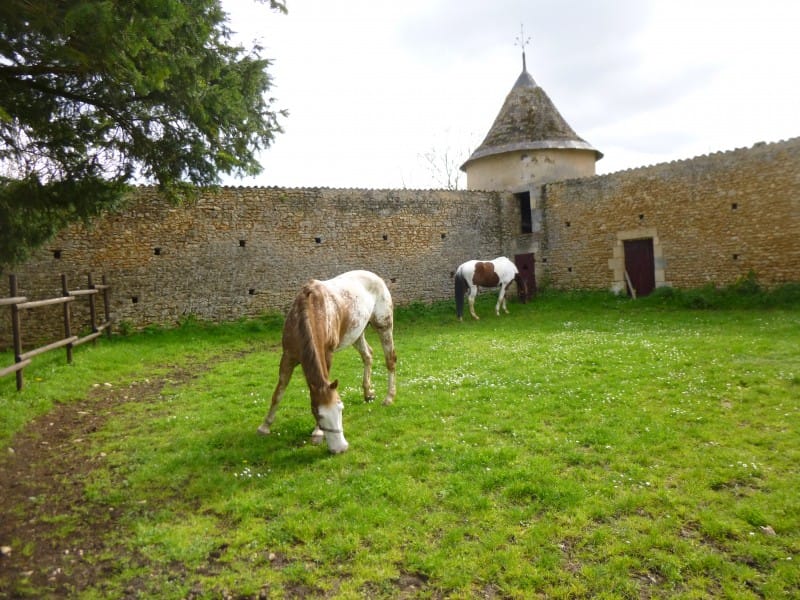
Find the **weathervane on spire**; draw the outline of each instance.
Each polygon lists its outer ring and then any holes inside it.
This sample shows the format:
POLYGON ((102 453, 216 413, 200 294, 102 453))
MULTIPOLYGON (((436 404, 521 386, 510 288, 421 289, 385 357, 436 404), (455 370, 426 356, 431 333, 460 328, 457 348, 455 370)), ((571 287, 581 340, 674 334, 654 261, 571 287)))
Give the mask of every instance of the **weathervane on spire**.
POLYGON ((519 45, 521 47, 522 51, 523 71, 527 71, 526 66, 525 46, 529 43, 530 37, 525 38, 523 25, 521 23, 520 28, 520 35, 516 38, 515 45, 519 45))

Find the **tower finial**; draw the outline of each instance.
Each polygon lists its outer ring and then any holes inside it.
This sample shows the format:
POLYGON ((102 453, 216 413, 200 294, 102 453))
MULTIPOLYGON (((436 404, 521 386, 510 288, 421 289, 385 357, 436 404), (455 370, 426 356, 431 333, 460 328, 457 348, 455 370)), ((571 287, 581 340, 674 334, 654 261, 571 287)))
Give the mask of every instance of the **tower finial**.
POLYGON ((520 35, 516 38, 515 45, 519 45, 522 50, 522 55, 523 71, 527 72, 526 63, 525 46, 529 43, 530 37, 525 38, 523 25, 521 23, 520 28, 520 35))

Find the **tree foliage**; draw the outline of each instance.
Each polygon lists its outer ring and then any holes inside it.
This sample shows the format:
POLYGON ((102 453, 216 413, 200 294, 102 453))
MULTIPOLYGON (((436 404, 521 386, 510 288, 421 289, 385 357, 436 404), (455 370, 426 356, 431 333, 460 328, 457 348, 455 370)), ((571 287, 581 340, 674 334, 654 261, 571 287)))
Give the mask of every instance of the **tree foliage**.
MULTIPOLYGON (((3 0, 0 4, 0 265, 16 263, 70 221, 87 220, 121 201, 130 182, 155 182, 175 199, 192 187, 217 183, 221 174, 250 175, 262 171, 256 153, 269 146, 280 129, 278 119, 285 112, 273 109, 273 99, 266 96, 272 83, 267 71, 271 61, 261 57, 261 47, 247 49, 234 44, 220 0, 3 0)), ((286 12, 284 0, 268 0, 271 10, 286 12)))

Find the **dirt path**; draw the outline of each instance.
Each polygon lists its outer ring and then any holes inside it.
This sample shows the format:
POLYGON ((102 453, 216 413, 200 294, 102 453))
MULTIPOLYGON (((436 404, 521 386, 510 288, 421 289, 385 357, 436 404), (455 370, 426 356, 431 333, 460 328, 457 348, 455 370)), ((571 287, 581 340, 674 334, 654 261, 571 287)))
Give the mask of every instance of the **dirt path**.
MULTIPOLYGON (((185 383, 199 376, 214 365, 207 363, 184 368, 175 368, 161 379, 144 380, 120 387, 105 385, 95 387, 85 400, 58 405, 47 414, 31 422, 15 436, 9 447, 0 448, 0 594, 0 600, 44 598, 55 600, 78 597, 89 587, 102 594, 102 582, 111 578, 119 568, 144 567, 150 572, 159 567, 150 564, 144 554, 120 555, 118 549, 112 546, 118 525, 126 515, 109 511, 99 511, 85 497, 85 486, 90 473, 104 464, 104 456, 92 456, 87 450, 95 434, 129 402, 158 402, 165 386, 185 383)), ((405 575, 397 581, 397 598, 411 598, 426 586, 426 581, 415 575, 405 575)), ((140 598, 147 587, 133 579, 124 591, 122 598, 140 598)), ((303 598, 313 594, 304 584, 283 590, 287 598, 303 598)), ((252 599, 270 597, 265 588, 252 599)), ((222 598, 243 598, 235 594, 223 593, 222 598)), ((212 553, 208 569, 216 568, 212 553)), ((186 600, 197 597, 193 589, 186 600)), ((484 596, 491 599, 495 593, 484 596)))
MULTIPOLYGON (((99 582, 118 563, 107 558, 116 554, 106 544, 121 515, 111 512, 99 513, 85 502, 84 489, 86 477, 103 457, 87 457, 85 449, 91 438, 124 403, 155 401, 166 384, 189 380, 208 367, 203 365, 190 370, 176 369, 159 381, 147 380, 118 388, 106 384, 93 389, 86 400, 57 406, 49 413, 28 424, 0 454, 0 548, 0 598, 41 598, 44 591, 47 598, 68 598, 99 582), (77 527, 64 531, 65 523, 78 523, 77 527)), ((133 585, 129 595, 135 597, 136 591, 133 585)), ((144 561, 143 557, 127 557, 144 561)))

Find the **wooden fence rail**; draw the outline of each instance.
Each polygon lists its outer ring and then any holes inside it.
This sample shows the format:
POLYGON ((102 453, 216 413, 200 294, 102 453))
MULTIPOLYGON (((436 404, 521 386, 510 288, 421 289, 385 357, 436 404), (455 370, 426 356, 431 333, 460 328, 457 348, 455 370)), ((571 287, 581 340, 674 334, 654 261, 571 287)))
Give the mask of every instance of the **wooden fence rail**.
POLYGON ((66 275, 61 274, 62 296, 43 300, 29 301, 27 297, 19 296, 16 275, 10 274, 9 279, 10 298, 0 298, 0 306, 9 306, 11 310, 12 332, 15 363, 0 370, 0 377, 16 372, 16 386, 18 391, 22 389, 24 384, 23 369, 31 364, 32 358, 38 355, 57 348, 66 347, 67 362, 72 364, 72 348, 87 342, 96 340, 104 331, 110 336, 112 319, 110 313, 110 288, 103 274, 102 284, 94 285, 92 275, 88 273, 88 289, 68 290, 66 275), (43 346, 23 352, 20 312, 31 309, 59 304, 63 306, 64 337, 43 346), (72 334, 70 306, 76 299, 84 296, 88 297, 91 333, 81 337, 72 334), (103 303, 104 321, 97 325, 97 311, 95 295, 102 293, 103 303))

